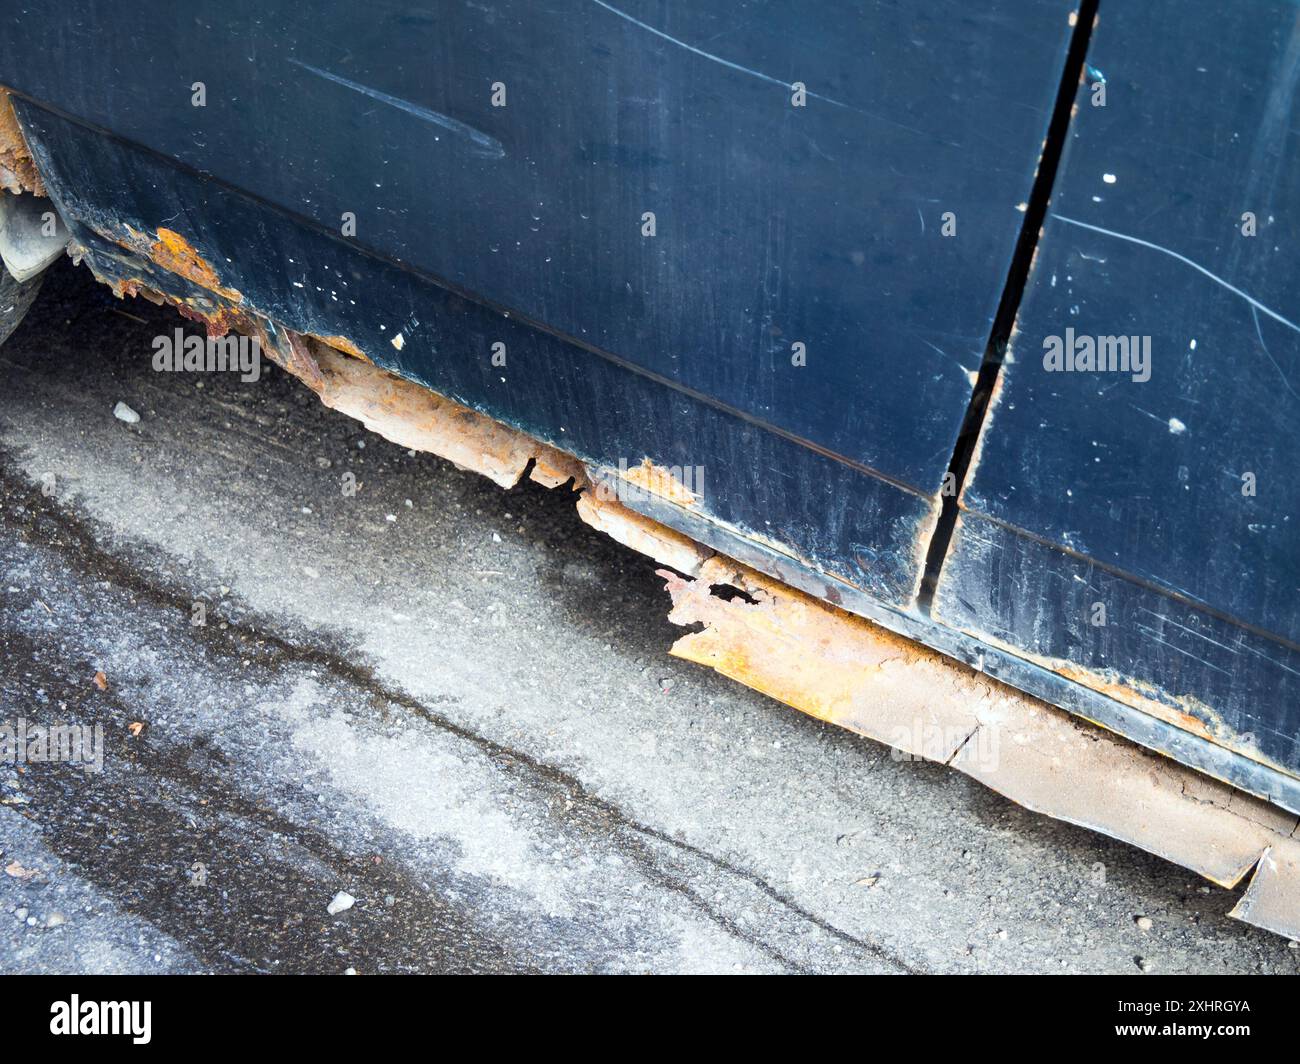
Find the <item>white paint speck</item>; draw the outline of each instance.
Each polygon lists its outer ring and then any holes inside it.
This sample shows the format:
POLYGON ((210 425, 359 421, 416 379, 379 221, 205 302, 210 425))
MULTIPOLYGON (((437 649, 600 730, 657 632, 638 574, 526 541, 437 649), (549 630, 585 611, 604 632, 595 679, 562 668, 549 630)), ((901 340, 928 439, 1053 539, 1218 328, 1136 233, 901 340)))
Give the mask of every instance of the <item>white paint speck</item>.
POLYGON ((400 351, 404 346, 404 339, 403 334, 399 332, 398 334, 394 336, 390 342, 394 348, 400 351))
POLYGON ((1115 184, 1117 180, 1116 174, 1107 173, 1102 175, 1102 180, 1107 184, 1115 184))
POLYGON ((1179 419, 1171 417, 1168 422, 1169 430, 1173 434, 1177 435, 1186 431, 1186 425, 1179 419))

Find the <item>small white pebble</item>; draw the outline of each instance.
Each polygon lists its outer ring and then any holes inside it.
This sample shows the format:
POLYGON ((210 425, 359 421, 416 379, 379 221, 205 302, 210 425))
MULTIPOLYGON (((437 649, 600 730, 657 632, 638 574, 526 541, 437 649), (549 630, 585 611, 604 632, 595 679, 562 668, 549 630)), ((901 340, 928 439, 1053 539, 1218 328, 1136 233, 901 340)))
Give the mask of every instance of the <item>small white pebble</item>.
POLYGON ((115 418, 129 424, 137 424, 140 420, 140 415, 124 402, 118 401, 113 410, 113 414, 115 418))
POLYGON ((355 898, 347 892, 339 891, 327 906, 327 911, 331 916, 350 909, 355 903, 355 898))

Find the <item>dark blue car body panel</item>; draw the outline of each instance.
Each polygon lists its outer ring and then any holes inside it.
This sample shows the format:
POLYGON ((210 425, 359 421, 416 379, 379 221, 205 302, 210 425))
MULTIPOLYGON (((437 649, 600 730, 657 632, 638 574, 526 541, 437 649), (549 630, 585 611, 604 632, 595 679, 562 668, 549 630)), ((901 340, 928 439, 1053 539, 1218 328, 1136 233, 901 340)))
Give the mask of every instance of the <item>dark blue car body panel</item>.
MULTIPOLYGON (((378 364, 556 445, 601 471, 642 462, 705 470, 698 508, 647 498, 636 506, 718 549, 1292 809, 1300 807, 1299 558, 1284 471, 1296 463, 1297 333, 1230 289, 1294 322, 1295 135, 1286 122, 1296 69, 1294 4, 1251 0, 1264 48, 1208 3, 1125 5, 1082 32, 1069 2, 893 5, 559 1, 348 5, 68 3, 47 14, 0 1, 0 68, 50 191, 91 261, 108 274, 123 266, 122 232, 178 231, 255 312, 301 333, 345 338, 378 364), (1042 372, 1041 340, 1064 329, 1152 336, 1152 380, 1042 372), (1079 108, 1054 188, 1038 180, 1059 98, 1079 108), (980 428, 957 518, 941 487, 980 428), (1036 243, 1008 363, 1000 366, 999 309, 1015 306, 1036 243), (1251 208, 1273 219, 1252 246, 1232 244, 1233 220, 1251 208), (1245 498, 1215 468, 1258 471, 1264 490, 1245 498), (1077 92, 1067 73, 1083 39, 1090 73, 1077 92), (1024 222, 1050 190, 1043 235, 1024 222), (1106 625, 1090 623, 1096 601, 1108 604, 1106 625), (1104 82, 1110 99, 1093 108, 1092 87, 1104 82)), ((165 291, 188 283, 135 258, 130 268, 165 291)))

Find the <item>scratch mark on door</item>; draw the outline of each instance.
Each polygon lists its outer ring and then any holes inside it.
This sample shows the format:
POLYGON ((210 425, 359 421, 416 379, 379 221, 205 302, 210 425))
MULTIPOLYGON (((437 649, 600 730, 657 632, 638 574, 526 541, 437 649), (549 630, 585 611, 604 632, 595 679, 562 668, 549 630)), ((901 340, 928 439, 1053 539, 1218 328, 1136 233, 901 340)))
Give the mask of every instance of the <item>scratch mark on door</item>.
POLYGON ((454 118, 350 80, 291 57, 289 62, 322 78, 384 103, 468 139, 475 147, 476 153, 488 158, 503 158, 507 152, 498 140, 454 118))

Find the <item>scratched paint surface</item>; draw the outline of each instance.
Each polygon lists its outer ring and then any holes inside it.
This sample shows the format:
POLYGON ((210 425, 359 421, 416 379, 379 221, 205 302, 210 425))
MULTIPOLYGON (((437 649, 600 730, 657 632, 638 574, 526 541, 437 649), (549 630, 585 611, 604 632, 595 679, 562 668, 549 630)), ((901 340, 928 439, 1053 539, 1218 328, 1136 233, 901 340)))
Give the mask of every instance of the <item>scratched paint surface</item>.
POLYGON ((945 620, 1062 664, 1135 702, 1143 688, 1159 689, 1169 712, 1233 745, 1295 770, 1300 763, 1300 497, 1295 478, 1300 459, 1300 303, 1296 282, 1296 249, 1300 234, 1300 138, 1293 104, 1300 75, 1300 11, 1292 3, 1249 1, 1227 15, 1211 4, 1104 5, 1088 60, 1106 81, 1105 106, 1092 106, 1092 86, 1084 87, 1003 381, 963 503, 965 513, 939 590, 938 613, 945 620), (1043 361, 1073 329, 1074 350, 1087 353, 1081 337, 1149 337, 1149 375, 1130 357, 1130 372, 1050 370, 1043 361))
MULTIPOLYGON (((1070 1, 864 5, 848 0, 793 5, 734 0, 695 4, 657 0, 389 4, 320 3, 306 16, 295 6, 239 0, 178 5, 149 0, 113 12, 113 34, 84 32, 102 6, 73 0, 53 20, 23 16, 16 2, 1 3, 0 74, 30 96, 231 183, 337 234, 344 211, 357 215, 355 243, 677 386, 704 394, 767 430, 789 434, 927 494, 937 493, 966 407, 1023 216, 1071 30, 1070 1), (190 86, 206 85, 207 106, 192 107, 190 86), (791 366, 794 343, 805 344, 808 367, 791 366), (792 106, 795 81, 807 86, 806 106, 792 106), (957 239, 941 235, 946 211, 955 219, 957 239), (642 235, 646 212, 655 214, 655 236, 642 235), (505 106, 492 106, 495 84, 503 86, 505 106)), ((435 358, 427 329, 402 333, 408 358, 435 358)))

